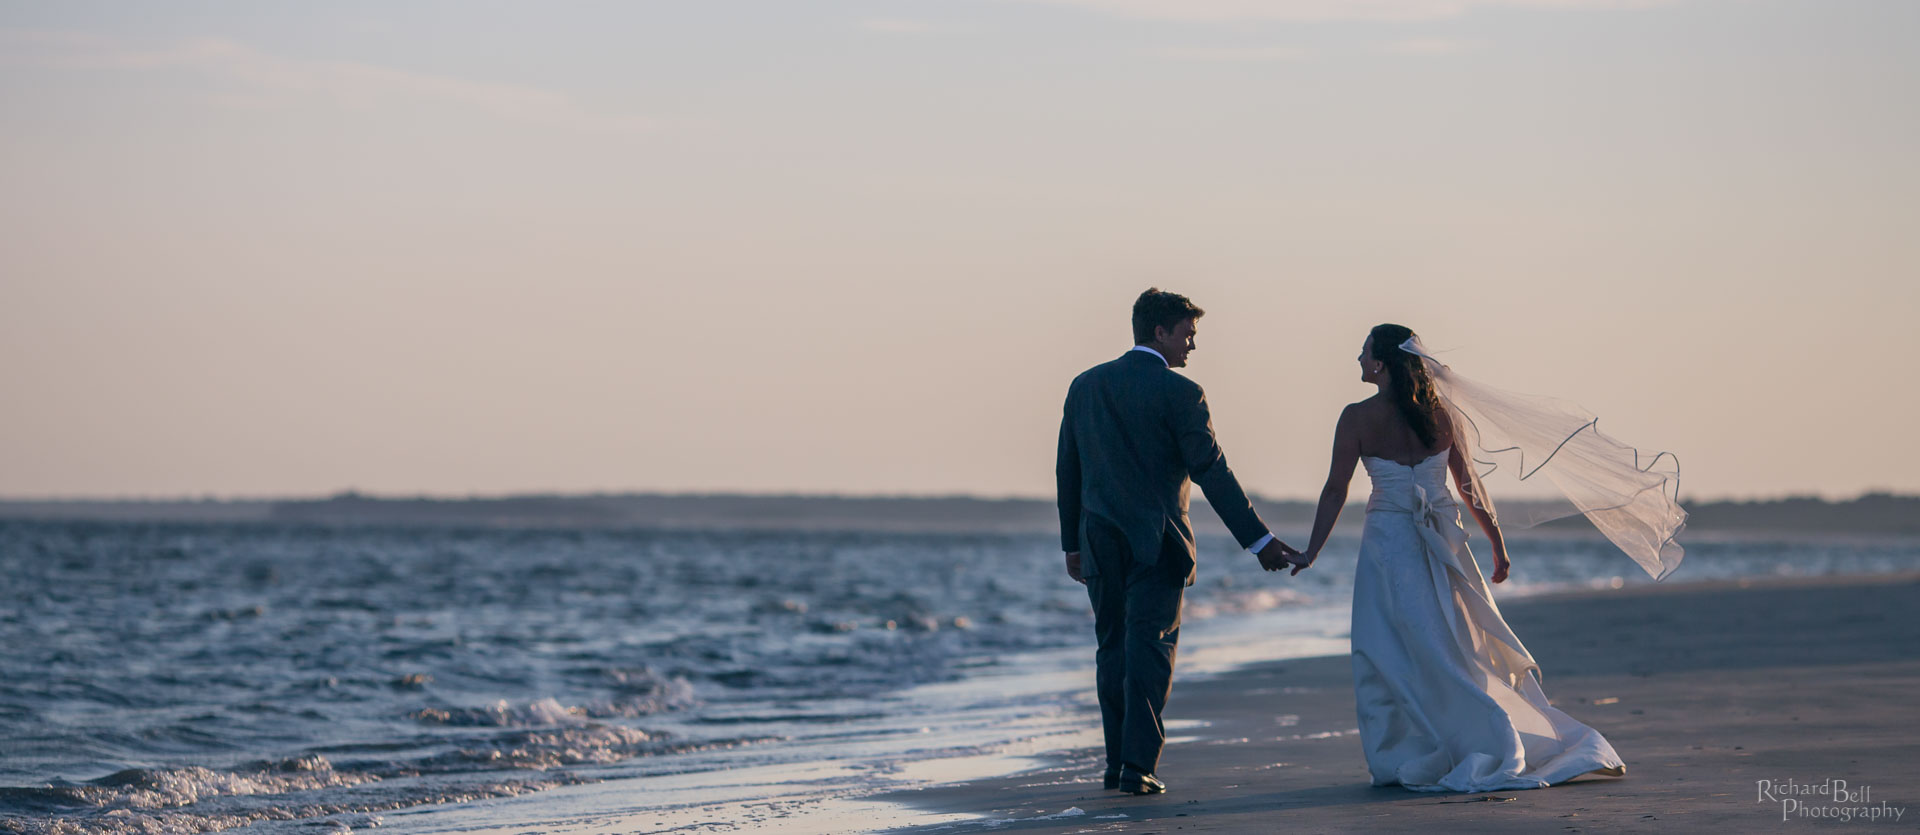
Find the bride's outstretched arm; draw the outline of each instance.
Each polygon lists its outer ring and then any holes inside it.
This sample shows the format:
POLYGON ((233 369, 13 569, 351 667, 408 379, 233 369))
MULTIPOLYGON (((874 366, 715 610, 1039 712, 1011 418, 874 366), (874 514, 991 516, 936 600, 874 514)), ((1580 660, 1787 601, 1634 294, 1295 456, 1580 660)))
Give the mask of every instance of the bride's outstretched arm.
POLYGON ((1449 450, 1449 467, 1454 477, 1462 502, 1489 539, 1495 562, 1494 572, 1490 579, 1494 583, 1504 582, 1511 567, 1501 530, 1496 522, 1484 508, 1485 503, 1476 492, 1475 482, 1467 468, 1472 466, 1466 454, 1462 453, 1457 443, 1449 450))
POLYGON ((1328 539, 1347 498, 1352 475, 1360 456, 1357 418, 1354 405, 1350 405, 1342 412, 1336 427, 1329 473, 1318 502, 1310 543, 1304 554, 1309 565, 1315 560, 1328 539))

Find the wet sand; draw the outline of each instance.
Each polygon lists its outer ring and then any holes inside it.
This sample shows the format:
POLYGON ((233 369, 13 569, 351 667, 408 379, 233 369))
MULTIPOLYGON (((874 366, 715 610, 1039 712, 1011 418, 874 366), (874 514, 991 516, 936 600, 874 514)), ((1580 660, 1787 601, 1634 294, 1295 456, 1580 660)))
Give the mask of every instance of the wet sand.
POLYGON ((1622 778, 1587 777, 1548 789, 1471 795, 1418 793, 1370 786, 1355 728, 1349 659, 1343 656, 1261 664, 1218 676, 1177 680, 1168 712, 1170 742, 1159 769, 1171 792, 1140 798, 1099 789, 1101 754, 1092 748, 1047 753, 1045 767, 1017 775, 882 795, 940 821, 895 831, 1106 832, 1746 832, 1815 826, 1862 826, 1899 831, 1920 830, 1920 574, 1879 577, 1680 584, 1512 600, 1503 606, 1507 619, 1543 667, 1545 691, 1556 705, 1605 734, 1628 764, 1622 778), (1844 780, 1851 799, 1799 792, 1844 780), (1772 781, 1771 800, 1760 797, 1762 780, 1772 781), (1846 820, 1821 815, 1864 814, 1881 816, 1846 820))

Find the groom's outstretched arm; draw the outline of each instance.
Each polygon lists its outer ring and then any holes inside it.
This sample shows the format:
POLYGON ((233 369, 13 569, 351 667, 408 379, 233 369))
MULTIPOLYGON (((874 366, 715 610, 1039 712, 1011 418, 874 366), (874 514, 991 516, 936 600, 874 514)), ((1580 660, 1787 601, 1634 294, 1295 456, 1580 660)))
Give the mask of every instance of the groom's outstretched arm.
POLYGON ((1269 534, 1268 528, 1258 515, 1228 464, 1216 440, 1204 392, 1197 384, 1183 380, 1185 384, 1176 388, 1171 413, 1182 459, 1189 476, 1202 490, 1210 504, 1242 548, 1250 548, 1269 534))

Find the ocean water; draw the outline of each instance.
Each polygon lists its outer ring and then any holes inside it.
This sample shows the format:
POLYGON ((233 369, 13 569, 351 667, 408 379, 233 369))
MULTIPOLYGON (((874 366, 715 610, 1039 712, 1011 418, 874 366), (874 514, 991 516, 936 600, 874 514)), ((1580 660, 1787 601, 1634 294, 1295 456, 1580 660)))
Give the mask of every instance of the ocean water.
MULTIPOLYGON (((1083 589, 1065 578, 1054 538, 1042 535, 458 530, 0 522, 0 832, 312 832, 383 826, 399 831, 450 831, 515 820, 537 822, 576 786, 599 785, 597 814, 733 803, 745 820, 680 821, 664 828, 721 829, 770 820, 822 796, 855 797, 925 777, 918 764, 975 758, 1088 727, 1092 624, 1083 589), (773 774, 757 786, 712 775, 773 774)), ((1206 540, 1185 613, 1183 675, 1241 661, 1343 651, 1354 542, 1337 540, 1317 567, 1295 579, 1265 572, 1225 540, 1206 540)), ((1693 538, 1677 580, 1920 571, 1920 542, 1693 538)), ((1515 575, 1503 595, 1648 583, 1629 562, 1594 538, 1564 536, 1517 540, 1515 575)))

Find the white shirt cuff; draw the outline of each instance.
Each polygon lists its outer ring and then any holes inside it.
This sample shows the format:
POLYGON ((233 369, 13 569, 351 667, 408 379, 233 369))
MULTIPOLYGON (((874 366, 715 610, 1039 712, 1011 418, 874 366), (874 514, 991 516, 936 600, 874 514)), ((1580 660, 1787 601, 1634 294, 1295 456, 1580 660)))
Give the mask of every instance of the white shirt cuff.
POLYGON ((1248 548, 1249 553, 1257 555, 1259 551, 1266 547, 1270 543, 1275 539, 1274 534, 1268 533, 1255 542, 1253 545, 1248 548))

